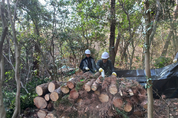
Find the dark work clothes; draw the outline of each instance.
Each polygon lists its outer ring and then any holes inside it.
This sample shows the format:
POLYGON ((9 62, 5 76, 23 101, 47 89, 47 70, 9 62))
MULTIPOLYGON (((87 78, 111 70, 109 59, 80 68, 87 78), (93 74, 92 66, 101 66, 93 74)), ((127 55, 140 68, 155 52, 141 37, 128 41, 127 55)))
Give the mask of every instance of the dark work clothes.
POLYGON ((110 76, 112 73, 113 71, 114 73, 114 68, 110 60, 107 60, 106 64, 105 62, 104 64, 102 60, 98 60, 97 64, 96 65, 97 69, 102 68, 104 71, 106 76, 110 76))
POLYGON ((81 62, 80 64, 80 68, 83 72, 87 72, 87 70, 84 69, 87 67, 90 69, 88 71, 92 71, 90 72, 95 73, 97 71, 95 62, 93 58, 91 57, 87 58, 89 57, 85 57, 81 62))

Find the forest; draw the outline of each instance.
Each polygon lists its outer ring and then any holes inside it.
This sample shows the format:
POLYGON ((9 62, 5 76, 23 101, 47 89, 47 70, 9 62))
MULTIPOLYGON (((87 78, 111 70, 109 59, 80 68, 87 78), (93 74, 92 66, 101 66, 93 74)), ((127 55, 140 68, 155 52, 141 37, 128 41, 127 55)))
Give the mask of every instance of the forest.
MULTIPOLYGON (((85 50, 90 49, 92 56, 96 62, 101 59, 102 52, 108 52, 112 63, 117 70, 134 70, 141 69, 145 70, 148 80, 148 84, 153 83, 148 79, 151 78, 150 69, 161 68, 173 63, 173 59, 178 51, 178 37, 177 33, 178 0, 1 0, 0 3, 0 59, 0 118, 36 118, 33 116, 29 116, 29 111, 31 113, 35 112, 36 107, 33 100, 38 96, 35 90, 36 86, 53 81, 57 81, 66 82, 74 75, 80 72, 79 66, 81 61, 85 56, 85 50)), ((152 87, 147 88, 148 101, 153 102, 152 94, 152 87)), ((152 107, 148 109, 148 118, 153 118, 152 107)), ((153 107, 153 103, 149 104, 153 107)), ((123 115, 121 116, 127 118, 123 115)))

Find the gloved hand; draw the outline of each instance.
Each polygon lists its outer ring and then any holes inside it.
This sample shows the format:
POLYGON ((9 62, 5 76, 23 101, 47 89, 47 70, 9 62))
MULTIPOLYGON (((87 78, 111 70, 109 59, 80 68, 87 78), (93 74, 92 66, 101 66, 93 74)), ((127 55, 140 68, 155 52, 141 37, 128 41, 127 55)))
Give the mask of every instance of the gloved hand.
POLYGON ((85 70, 89 70, 89 68, 87 67, 85 67, 85 70))
POLYGON ((104 70, 101 68, 99 68, 99 72, 102 72, 104 70))
POLYGON ((112 75, 118 76, 117 75, 115 72, 112 72, 112 75))
POLYGON ((177 61, 177 59, 175 59, 174 58, 173 63, 176 63, 177 61))

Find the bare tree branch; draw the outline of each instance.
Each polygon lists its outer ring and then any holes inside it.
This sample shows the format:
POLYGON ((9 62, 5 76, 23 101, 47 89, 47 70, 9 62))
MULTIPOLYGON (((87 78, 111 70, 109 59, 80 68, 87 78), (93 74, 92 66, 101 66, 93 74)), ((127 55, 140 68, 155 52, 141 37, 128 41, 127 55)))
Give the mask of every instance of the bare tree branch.
MULTIPOLYGON (((157 11, 156 16, 154 20, 153 27, 153 29, 149 38, 149 43, 150 45, 152 41, 155 33, 156 31, 157 23, 160 11, 161 11, 160 0, 156 0, 157 11)), ((150 25, 150 27, 151 27, 151 26, 150 25)))

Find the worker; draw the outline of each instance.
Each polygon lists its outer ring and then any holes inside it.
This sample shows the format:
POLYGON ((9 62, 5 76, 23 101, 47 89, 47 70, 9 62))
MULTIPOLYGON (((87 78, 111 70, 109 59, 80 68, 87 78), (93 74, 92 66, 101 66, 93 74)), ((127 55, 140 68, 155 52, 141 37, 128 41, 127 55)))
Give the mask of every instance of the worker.
POLYGON ((173 62, 176 63, 178 59, 178 52, 177 52, 175 57, 174 58, 173 62))
POLYGON ((85 53, 86 57, 81 61, 80 65, 80 69, 84 72, 88 72, 89 71, 93 73, 97 72, 96 65, 94 59, 90 56, 91 54, 90 50, 88 49, 84 51, 86 52, 85 53))
POLYGON ((99 72, 105 71, 104 72, 107 77, 108 76, 114 75, 117 76, 117 75, 114 71, 114 67, 111 62, 108 58, 109 58, 109 54, 107 52, 103 52, 101 58, 101 60, 98 60, 97 64, 96 65, 98 70, 99 68, 99 72))

